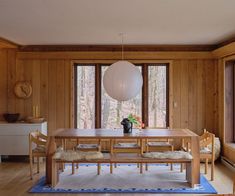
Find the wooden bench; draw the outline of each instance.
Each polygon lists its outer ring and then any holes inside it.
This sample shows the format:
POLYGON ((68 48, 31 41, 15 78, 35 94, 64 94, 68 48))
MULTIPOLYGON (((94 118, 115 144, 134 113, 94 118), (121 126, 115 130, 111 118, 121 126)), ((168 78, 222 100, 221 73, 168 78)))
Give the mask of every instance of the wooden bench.
MULTIPOLYGON (((59 181, 59 164, 62 163, 73 163, 71 164, 80 163, 96 163, 100 165, 102 163, 114 164, 117 163, 131 163, 140 164, 140 173, 143 173, 143 164, 150 163, 185 163, 186 165, 186 178, 189 183, 190 183, 191 187, 195 187, 191 180, 193 178, 190 175, 193 168, 192 159, 165 159, 147 158, 140 156, 142 155, 130 154, 118 154, 112 155, 107 153, 103 155, 105 156, 101 159, 85 160, 65 161, 67 160, 53 159, 52 162, 52 182, 51 184, 54 188, 59 181)), ((100 172, 100 167, 101 166, 97 167, 97 173, 99 176, 100 172)), ((110 169, 110 173, 113 173, 112 168, 111 166, 110 169)))

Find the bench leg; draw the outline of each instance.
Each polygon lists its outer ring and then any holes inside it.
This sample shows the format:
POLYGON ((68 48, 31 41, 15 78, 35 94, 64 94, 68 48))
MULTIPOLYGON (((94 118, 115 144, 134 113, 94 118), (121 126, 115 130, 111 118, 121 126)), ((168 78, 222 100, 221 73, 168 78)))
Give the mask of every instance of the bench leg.
POLYGON ((54 187, 56 186, 59 181, 59 178, 58 165, 55 160, 52 160, 52 177, 51 186, 54 187))
POLYGON ((181 163, 180 166, 180 172, 183 172, 185 164, 184 166, 184 163, 181 163))

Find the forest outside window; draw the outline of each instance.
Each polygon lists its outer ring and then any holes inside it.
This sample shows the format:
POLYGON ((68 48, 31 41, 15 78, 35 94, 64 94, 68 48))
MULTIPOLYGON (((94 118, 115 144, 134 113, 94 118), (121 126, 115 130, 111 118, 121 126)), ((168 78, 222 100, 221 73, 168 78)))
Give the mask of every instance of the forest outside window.
POLYGON ((74 96, 75 114, 74 123, 76 128, 121 128, 121 123, 122 118, 126 117, 131 113, 141 117, 145 125, 149 127, 166 127, 169 125, 168 110, 169 105, 168 92, 168 64, 140 64, 136 65, 140 70, 143 76, 143 88, 136 97, 130 100, 122 102, 118 102, 107 95, 103 86, 103 76, 105 71, 109 65, 97 64, 75 64, 74 68, 75 78, 74 82, 75 88, 74 96))

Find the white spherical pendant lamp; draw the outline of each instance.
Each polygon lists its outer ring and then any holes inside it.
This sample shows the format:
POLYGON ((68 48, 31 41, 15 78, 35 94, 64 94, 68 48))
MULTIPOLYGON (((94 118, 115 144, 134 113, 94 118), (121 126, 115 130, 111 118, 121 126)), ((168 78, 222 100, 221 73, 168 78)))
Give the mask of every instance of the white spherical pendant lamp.
POLYGON ((122 60, 114 63, 105 71, 103 81, 104 88, 109 96, 119 101, 126 101, 131 99, 135 97, 141 90, 143 82, 142 76, 139 69, 134 65, 131 63, 127 61, 122 60))

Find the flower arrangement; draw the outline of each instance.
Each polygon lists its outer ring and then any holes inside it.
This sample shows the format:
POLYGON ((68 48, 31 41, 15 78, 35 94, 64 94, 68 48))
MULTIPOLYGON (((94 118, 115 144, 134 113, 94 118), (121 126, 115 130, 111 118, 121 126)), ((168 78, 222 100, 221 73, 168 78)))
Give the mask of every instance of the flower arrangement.
POLYGON ((135 124, 136 128, 140 128, 140 129, 144 127, 145 126, 140 117, 136 115, 130 114, 128 116, 128 120, 133 123, 134 126, 135 124))

